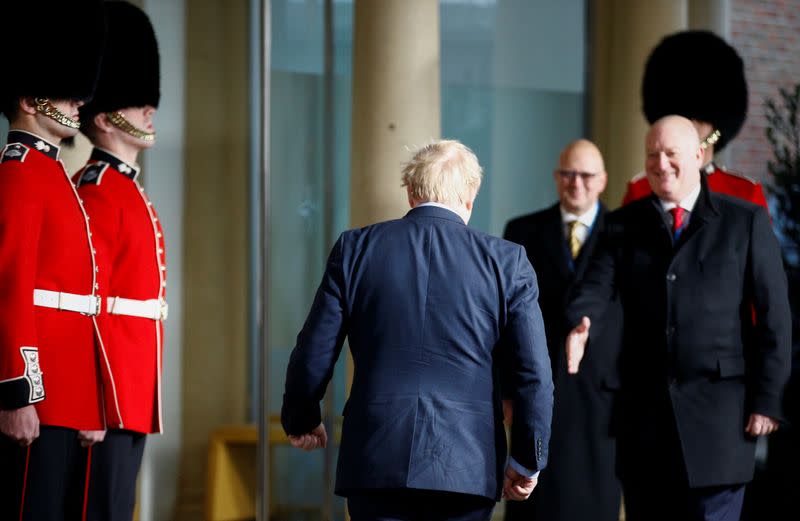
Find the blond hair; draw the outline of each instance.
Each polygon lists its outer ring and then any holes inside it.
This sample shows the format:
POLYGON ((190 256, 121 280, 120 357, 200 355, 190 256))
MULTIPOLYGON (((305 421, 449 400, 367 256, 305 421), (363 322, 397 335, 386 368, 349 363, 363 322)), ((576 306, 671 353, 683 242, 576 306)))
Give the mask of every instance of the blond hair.
POLYGON ((404 165, 402 178, 403 186, 408 188, 413 199, 418 202, 435 202, 445 204, 464 204, 476 195, 480 186, 483 172, 475 154, 466 146, 455 140, 440 140, 427 145, 418 150, 410 161, 404 165))

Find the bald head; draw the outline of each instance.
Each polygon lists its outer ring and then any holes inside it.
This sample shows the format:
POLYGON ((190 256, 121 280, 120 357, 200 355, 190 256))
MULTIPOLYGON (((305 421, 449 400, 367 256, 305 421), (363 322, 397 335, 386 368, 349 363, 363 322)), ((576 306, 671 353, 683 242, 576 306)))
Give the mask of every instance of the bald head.
POLYGON ((655 134, 665 134, 669 133, 673 134, 679 139, 684 140, 693 147, 700 147, 700 138, 697 129, 692 121, 684 117, 676 115, 670 115, 659 119, 653 124, 648 132, 648 136, 655 134))
POLYGON ((599 196, 606 187, 607 180, 603 158, 598 148, 591 141, 581 139, 569 143, 560 154, 558 168, 554 171, 554 176, 561 206, 568 212, 578 215, 584 214, 597 204, 599 196))
POLYGON ((696 188, 700 181, 700 169, 703 163, 703 154, 698 133, 691 121, 683 117, 673 115, 659 119, 651 127, 645 139, 646 155, 645 171, 653 192, 664 201, 678 203, 696 188))
POLYGON ((560 168, 575 161, 581 161, 592 167, 591 171, 601 172, 605 171, 603 159, 600 151, 595 144, 588 140, 584 139, 578 139, 568 144, 562 151, 559 157, 559 166, 560 168))

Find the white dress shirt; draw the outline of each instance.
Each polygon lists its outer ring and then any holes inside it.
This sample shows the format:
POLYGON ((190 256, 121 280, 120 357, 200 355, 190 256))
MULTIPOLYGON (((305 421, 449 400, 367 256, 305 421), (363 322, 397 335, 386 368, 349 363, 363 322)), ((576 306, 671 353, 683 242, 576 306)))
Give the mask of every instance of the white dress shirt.
POLYGON ((663 211, 667 214, 670 224, 672 224, 672 215, 670 212, 671 209, 679 206, 684 209, 686 213, 683 219, 683 228, 687 225, 694 207, 700 194, 701 186, 698 182, 698 185, 683 199, 678 203, 670 202, 659 199, 663 211))
POLYGON ((583 245, 596 219, 599 209, 599 203, 596 203, 586 212, 580 215, 575 214, 567 211, 563 206, 559 206, 562 222, 562 234, 569 241, 569 223, 576 221, 580 222, 584 226, 578 226, 575 232, 579 243, 583 245))

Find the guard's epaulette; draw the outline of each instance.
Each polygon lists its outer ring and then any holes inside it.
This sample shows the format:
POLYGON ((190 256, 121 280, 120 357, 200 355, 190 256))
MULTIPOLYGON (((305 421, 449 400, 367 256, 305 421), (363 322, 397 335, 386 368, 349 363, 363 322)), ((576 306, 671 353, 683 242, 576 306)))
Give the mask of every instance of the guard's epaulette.
POLYGON ((2 154, 0 157, 0 164, 9 161, 15 161, 24 162, 25 159, 30 149, 26 146, 20 143, 8 143, 3 149, 2 154))
POLYGON ((718 166, 719 171, 723 172, 730 175, 734 177, 740 178, 749 182, 755 185, 759 184, 758 180, 754 178, 737 171, 731 170, 723 166, 718 166))
POLYGON ((110 165, 105 162, 96 162, 85 166, 76 185, 79 187, 88 184, 100 185, 104 173, 110 165))

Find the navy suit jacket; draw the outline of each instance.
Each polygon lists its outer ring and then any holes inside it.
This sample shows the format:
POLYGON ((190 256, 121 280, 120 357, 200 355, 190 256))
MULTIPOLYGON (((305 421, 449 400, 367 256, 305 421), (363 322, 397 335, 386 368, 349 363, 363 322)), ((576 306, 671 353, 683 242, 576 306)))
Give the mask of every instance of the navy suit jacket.
POLYGON ((330 255, 324 276, 289 363, 282 412, 282 422, 287 434, 306 434, 320 423, 320 403, 346 336, 354 359, 353 385, 345 409, 335 493, 345 496, 364 489, 409 488, 459 492, 499 499, 506 456, 506 444, 500 397, 500 378, 514 401, 515 416, 512 431, 512 457, 522 466, 536 471, 546 466, 553 398, 552 378, 538 296, 537 278, 521 246, 468 228, 454 212, 434 206, 420 206, 402 218, 342 233, 330 255))

